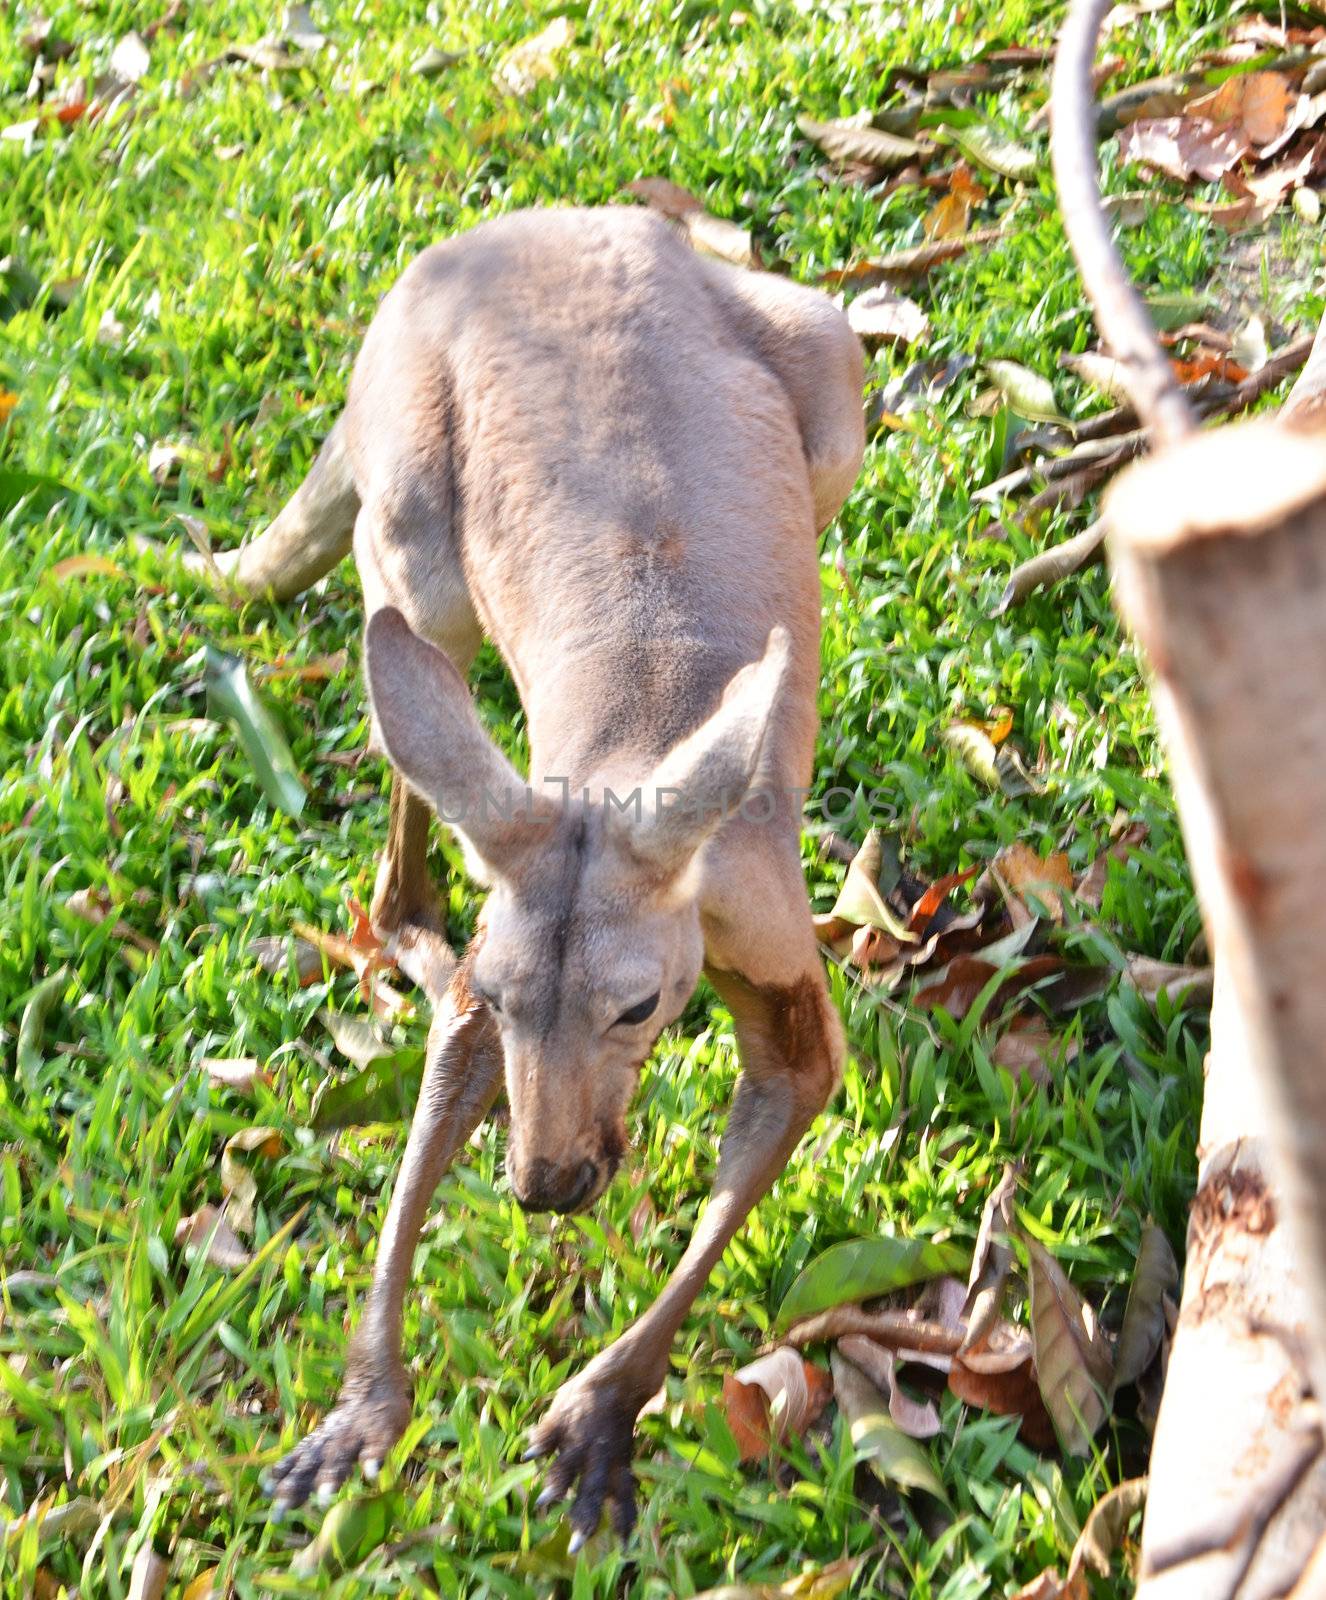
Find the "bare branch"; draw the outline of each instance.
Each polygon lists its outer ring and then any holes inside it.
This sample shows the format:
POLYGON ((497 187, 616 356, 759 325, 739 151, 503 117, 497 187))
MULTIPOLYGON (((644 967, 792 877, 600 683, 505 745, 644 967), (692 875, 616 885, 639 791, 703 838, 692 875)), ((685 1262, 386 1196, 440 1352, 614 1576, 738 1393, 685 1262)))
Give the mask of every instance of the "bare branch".
POLYGON ((1195 430, 1195 420, 1160 346, 1145 306, 1125 275, 1101 200, 1097 171, 1095 103, 1091 75, 1099 29, 1112 0, 1073 0, 1063 29, 1056 57, 1051 99, 1052 157, 1065 228, 1105 343, 1122 366, 1122 376, 1139 415, 1160 442, 1175 442, 1195 430))

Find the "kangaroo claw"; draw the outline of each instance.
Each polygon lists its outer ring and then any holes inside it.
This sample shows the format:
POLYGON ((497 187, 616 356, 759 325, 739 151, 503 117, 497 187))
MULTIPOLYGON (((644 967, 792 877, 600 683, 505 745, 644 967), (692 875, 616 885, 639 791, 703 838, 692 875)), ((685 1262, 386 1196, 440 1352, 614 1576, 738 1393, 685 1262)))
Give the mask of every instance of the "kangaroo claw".
POLYGON ((303 1504, 315 1490, 318 1504, 327 1506, 357 1465, 362 1465, 366 1476, 374 1477, 389 1449, 401 1435, 409 1419, 410 1401, 403 1379, 398 1386, 385 1383, 339 1403, 303 1441, 264 1474, 264 1488, 274 1499, 273 1516, 303 1504))
POLYGON ((640 1406, 616 1382, 606 1378, 595 1380, 590 1369, 560 1389, 547 1416, 536 1430, 525 1458, 552 1457, 546 1476, 546 1483, 534 1506, 540 1512, 572 1493, 570 1554, 576 1554, 597 1531, 606 1508, 616 1533, 625 1540, 636 1521, 635 1483, 631 1465, 634 1425, 640 1406))

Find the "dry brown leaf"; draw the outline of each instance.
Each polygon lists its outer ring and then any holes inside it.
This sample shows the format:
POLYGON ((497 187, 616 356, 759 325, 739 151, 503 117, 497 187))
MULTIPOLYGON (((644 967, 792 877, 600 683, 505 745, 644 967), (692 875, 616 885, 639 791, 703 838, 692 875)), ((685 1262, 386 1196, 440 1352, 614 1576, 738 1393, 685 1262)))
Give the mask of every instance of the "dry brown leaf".
POLYGON ((175 1230, 174 1241, 187 1255, 203 1250, 209 1264, 228 1271, 239 1270, 248 1264, 252 1258, 220 1210, 211 1204, 190 1215, 181 1218, 175 1230))
POLYGON ((974 865, 970 868, 945 875, 929 885, 912 907, 908 919, 908 928, 919 935, 923 935, 953 889, 968 881, 978 873, 980 868, 974 865))
POLYGON ((740 266, 757 265, 750 234, 736 224, 710 214, 695 196, 670 180, 659 177, 645 177, 626 184, 625 190, 677 224, 693 248, 740 266))
POLYGON ((536 34, 512 47, 497 65, 496 74, 499 85, 514 96, 527 96, 539 83, 555 75, 562 58, 574 40, 574 30, 570 18, 558 15, 536 34))
POLYGON ((1213 968, 1161 961, 1131 952, 1126 958, 1125 977, 1149 1003, 1155 1004, 1162 992, 1173 1006, 1209 1007, 1213 992, 1213 968))
POLYGON ((1019 1166, 1011 1162, 1005 1165, 999 1181, 990 1194, 983 1209, 961 1310, 967 1324, 962 1350, 983 1344, 998 1320, 1006 1283, 1014 1258, 1009 1240, 1014 1224, 1014 1204, 1019 1176, 1019 1166))
MULTIPOLYGON (((1056 1568, 1047 1568, 1033 1580, 1018 1590, 1011 1600, 1090 1600, 1086 1577, 1080 1571, 1067 1579, 1061 1578, 1056 1568)), ((1116 12, 1132 8, 1116 6, 1116 12)))
POLYGON ((820 1416, 833 1392, 830 1376, 789 1347, 784 1345, 733 1373, 724 1376, 723 1401, 727 1423, 738 1445, 742 1462, 766 1456, 776 1444, 790 1437, 799 1437, 820 1416))
POLYGON ((1122 129, 1118 135, 1120 160, 1144 163, 1180 181, 1187 181, 1195 177, 1208 181, 1219 179, 1250 151, 1250 141, 1239 129, 1188 116, 1138 120, 1122 129))
POLYGON ((904 1390, 898 1380, 896 1370, 898 1359, 892 1351, 862 1335, 850 1335, 838 1340, 837 1349, 873 1382, 887 1400, 890 1415, 899 1428, 911 1437, 921 1439, 932 1437, 939 1433, 941 1424, 938 1409, 932 1401, 916 1400, 904 1390))
POLYGON ((302 663, 290 661, 283 656, 263 673, 266 679, 293 678, 301 682, 312 682, 323 681, 339 675, 346 667, 348 656, 346 651, 342 649, 331 654, 315 658, 302 663))
POLYGON ((797 121, 799 130, 833 160, 844 163, 863 163, 874 169, 889 171, 898 169, 933 149, 930 145, 876 128, 864 119, 842 119, 825 122, 802 116, 797 121))
POLYGON ((1131 1519, 1142 1511, 1145 1504, 1148 1482, 1144 1476, 1119 1483, 1095 1503, 1073 1549, 1068 1572, 1070 1584, 1088 1568, 1106 1579, 1111 1575, 1113 1554, 1124 1544, 1131 1519))
POLYGON ((1212 93, 1190 101, 1184 116, 1223 126, 1233 127, 1252 145, 1259 148, 1273 142, 1283 131, 1291 109, 1293 93, 1289 80, 1282 74, 1270 70, 1232 75, 1212 93))
POLYGON ((304 938, 289 938, 282 936, 261 936, 252 940, 249 947, 252 957, 265 972, 272 976, 285 972, 291 955, 293 953, 298 981, 302 988, 321 979, 323 969, 320 951, 315 944, 304 938))
POLYGON ((938 264, 959 257, 971 249, 992 244, 1005 237, 1003 228, 987 228, 975 230, 950 239, 937 239, 915 247, 895 252, 870 264, 884 279, 908 280, 922 276, 938 264))
POLYGON ((72 578, 91 576, 101 576, 120 578, 127 576, 124 569, 109 558, 102 555, 88 553, 67 557, 49 568, 50 576, 59 581, 66 581, 72 578))
POLYGON ((968 230, 971 208, 971 202, 965 193, 951 192, 942 197, 924 218, 923 231, 927 240, 946 240, 962 237, 968 230))
POLYGON ((955 1356, 949 1374, 949 1389, 963 1402, 994 1414, 1021 1417, 1020 1433, 1025 1442, 1038 1449, 1048 1449, 1056 1443, 1053 1424, 1042 1399, 1035 1375, 1032 1340, 1025 1330, 1008 1323, 996 1323, 985 1343, 955 1356))
POLYGON ((231 1227, 238 1232, 252 1232, 257 1194, 257 1183, 252 1171, 239 1157, 246 1153, 257 1153, 271 1160, 279 1156, 284 1146, 283 1137, 277 1129, 267 1126, 257 1126, 240 1130, 228 1140, 223 1150, 220 1169, 221 1188, 226 1201, 226 1215, 231 1227))
POLYGON ((991 1059, 994 1064, 1008 1071, 1018 1080, 1024 1076, 1041 1085, 1047 1085, 1053 1080, 1052 1066, 1075 1059, 1079 1046, 1076 1038, 1053 1035, 1041 1013, 1034 1012, 1017 1015, 991 1050, 991 1059))
POLYGON ((170 1574, 170 1562, 158 1554, 150 1539, 140 1547, 132 1566, 128 1591, 128 1600, 162 1600, 170 1574))
POLYGON ((928 336, 930 324, 927 316, 916 303, 884 285, 866 291, 855 298, 847 308, 848 322, 858 337, 890 344, 911 345, 928 336))
MULTIPOLYGON (((71 893, 65 902, 68 909, 82 920, 98 926, 105 922, 114 914, 110 894, 105 889, 89 887, 71 893)), ((161 948, 157 941, 131 927, 121 919, 116 918, 110 930, 114 937, 131 944, 147 955, 157 955, 161 948)))
POLYGON ((1089 1453, 1091 1439, 1107 1416, 1107 1397, 1112 1389, 1112 1354, 1097 1326, 1094 1314, 1048 1251, 1034 1239, 1025 1239, 1029 1262, 1032 1334, 1036 1377, 1045 1406, 1053 1419, 1063 1452, 1077 1457, 1089 1453))
POLYGON ((1107 880, 1110 861, 1123 863, 1136 847, 1146 839, 1149 830, 1146 822, 1132 821, 1126 824, 1106 850, 1102 852, 1078 878, 1075 890, 1077 900, 1096 910, 1100 907, 1107 880))
POLYGON ((989 870, 1003 890, 1014 925, 1041 914, 1041 910, 1054 921, 1061 922, 1064 916, 1064 895, 1072 892, 1073 882, 1068 857, 1062 852, 1053 852, 1044 859, 1022 841, 1016 841, 997 852, 989 870))

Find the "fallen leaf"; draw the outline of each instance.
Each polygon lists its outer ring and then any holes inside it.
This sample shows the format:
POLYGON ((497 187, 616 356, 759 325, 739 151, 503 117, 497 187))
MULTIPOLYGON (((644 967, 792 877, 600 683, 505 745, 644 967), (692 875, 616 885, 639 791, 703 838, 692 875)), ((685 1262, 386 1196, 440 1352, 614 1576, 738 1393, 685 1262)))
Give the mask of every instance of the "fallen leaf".
POLYGON ((942 1500, 946 1499, 941 1482, 928 1455, 921 1445, 902 1431, 890 1416, 885 1399, 870 1381, 849 1361, 835 1350, 830 1357, 835 1397, 854 1448, 883 1482, 904 1489, 921 1489, 942 1500))
POLYGON ((242 1269, 253 1259, 217 1206, 207 1205, 195 1213, 181 1218, 175 1230, 174 1241, 189 1256, 201 1251, 210 1265, 229 1271, 242 1269))
POLYGON ((922 276, 941 263, 960 257, 969 250, 999 242, 1005 235, 1004 227, 975 230, 951 239, 937 239, 918 246, 894 252, 869 264, 881 278, 905 281, 922 276))
POLYGON ((756 262, 750 233, 736 224, 710 214, 695 196, 670 180, 658 177, 646 177, 627 184, 624 191, 643 200, 650 207, 678 224, 693 248, 740 266, 751 266, 756 262))
POLYGON ((1091 1439, 1104 1420, 1108 1410, 1106 1398, 1112 1387, 1112 1358, 1092 1312, 1047 1250, 1034 1239, 1026 1238, 1031 1296, 1031 1325, 1036 1375, 1042 1399, 1053 1421, 1064 1453, 1074 1457, 1089 1453, 1091 1439))
POLYGON ((1072 372, 1091 387, 1126 405, 1132 404, 1127 381, 1127 370, 1124 364, 1098 351, 1091 351, 1078 354, 1060 355, 1059 364, 1072 372))
POLYGON ((208 645, 204 651, 204 672, 210 712, 228 718, 266 796, 276 806, 296 818, 302 813, 307 796, 288 744, 276 720, 254 691, 243 660, 208 645))
POLYGON ((20 1020, 15 1049, 15 1063, 21 1081, 35 1091, 38 1075, 43 1063, 42 1038, 47 1018, 66 988, 69 978, 68 968, 61 967, 37 983, 28 996, 20 1020))
POLYGON ((1088 1568, 1104 1578, 1111 1576, 1113 1554, 1123 1545, 1130 1522, 1145 1506, 1148 1482, 1145 1476, 1118 1483, 1095 1504, 1075 1544, 1069 1564, 1068 1577, 1070 1583, 1088 1568))
POLYGON ((283 1138, 277 1129, 267 1126, 256 1126, 240 1130, 229 1139, 223 1149, 220 1167, 221 1190, 226 1200, 226 1219, 236 1232, 248 1233, 253 1230, 257 1185, 253 1172, 239 1157, 246 1153, 258 1153, 271 1160, 280 1154, 284 1146, 283 1138))
MULTIPOLYGON (((101 888, 89 887, 71 892, 64 903, 72 913, 90 924, 99 925, 111 918, 114 910, 108 891, 101 888)), ((110 929, 112 936, 133 945, 147 955, 154 956, 160 953, 159 942, 133 928, 118 916, 113 922, 110 929)))
POLYGON ((775 1445, 789 1438, 799 1438, 822 1413, 832 1395, 832 1383, 828 1374, 802 1357, 798 1351, 784 1345, 733 1373, 726 1374, 723 1383, 723 1404, 728 1426, 739 1447, 739 1458, 743 1463, 768 1455, 775 1445))
POLYGON ((923 231, 927 240, 948 240, 962 237, 968 230, 972 202, 964 192, 950 192, 941 198, 926 216, 923 222, 923 231))
POLYGON ((220 1581, 220 1568, 213 1567, 198 1574, 186 1587, 179 1600, 220 1600, 221 1591, 217 1588, 220 1581))
POLYGON ((68 557, 54 564, 49 570, 50 576, 59 582, 89 576, 102 576, 114 578, 127 578, 125 570, 109 558, 100 554, 87 553, 68 557))
POLYGON ((1125 959, 1125 979, 1153 1006, 1163 993, 1173 1007, 1209 1007, 1213 993, 1213 968, 1209 966, 1193 966, 1162 961, 1130 952, 1125 959))
POLYGON ((989 870, 1003 890, 1015 927, 1024 919, 1045 914, 1054 922, 1062 922, 1064 917, 1064 896, 1072 893, 1073 881, 1067 854, 1055 852, 1043 858, 1022 841, 1015 841, 996 853, 989 870))
POLYGON ((878 882, 884 862, 884 840, 880 830, 871 828, 850 865, 834 905, 829 913, 818 915, 813 919, 820 942, 832 943, 858 927, 880 928, 900 945, 917 943, 917 936, 909 931, 905 921, 887 902, 878 882))
POLYGON ((197 1064, 211 1082, 243 1094, 251 1094, 258 1083, 270 1085, 271 1077, 254 1057, 232 1058, 203 1057, 197 1064))
POLYGON ((312 682, 323 681, 340 675, 347 665, 348 655, 344 649, 331 654, 315 658, 301 663, 288 661, 282 658, 265 670, 264 676, 269 679, 293 678, 301 682, 312 682))
MULTIPOLYGON (((845 1557, 825 1567, 808 1570, 783 1582, 765 1582, 749 1584, 743 1582, 727 1583, 696 1595, 693 1600, 837 1600, 849 1587, 852 1578, 863 1557, 845 1557)), ((569 1521, 562 1524, 569 1536, 569 1521)), ((557 1576, 571 1577, 569 1572, 557 1576)))
POLYGON ((891 344, 911 345, 928 336, 930 326, 928 317, 916 303, 886 286, 880 286, 858 295, 847 308, 848 323, 859 337, 891 344))
POLYGON ((1185 116, 1236 129, 1252 146, 1260 148, 1273 142, 1283 131, 1290 112, 1292 91, 1289 79, 1274 70, 1235 74, 1228 78, 1213 93, 1188 101, 1185 116))
POLYGON ((1076 1058, 1079 1047, 1077 1039, 1054 1035, 1039 1012, 1015 1016, 1007 1031, 995 1042, 990 1054, 991 1061, 1018 1079, 1026 1076, 1036 1083, 1046 1085, 1052 1081, 1051 1066, 1076 1058))
POLYGON ((559 69, 560 61, 573 42, 574 32, 571 20, 565 16, 556 16, 536 34, 512 47, 498 64, 496 75, 499 85, 512 95, 527 96, 541 82, 554 76, 559 69))
POLYGON ((1165 1299, 1178 1293, 1179 1269, 1167 1236, 1157 1224, 1148 1220, 1143 1229, 1124 1314, 1115 1346, 1114 1367, 1114 1390, 1136 1382, 1156 1357, 1166 1332, 1165 1299))
POLYGON ((1001 138, 988 128, 974 124, 969 126, 955 126, 948 129, 948 134, 970 161, 1012 181, 1030 181, 1039 170, 1040 158, 1036 151, 1011 139, 1001 138))
POLYGON ((986 361, 986 370, 1012 410, 1018 415, 1032 420, 1062 423, 1067 422, 1058 407, 1053 387, 1048 379, 1018 363, 1002 359, 986 361))
POLYGON ((170 1564, 168 1560, 160 1556, 149 1539, 139 1549, 132 1566, 128 1591, 128 1600, 162 1600, 170 1574, 170 1564))
MULTIPOLYGON (((1079 1573, 1071 1582, 1061 1578, 1056 1568, 1046 1568, 1035 1578, 1018 1590, 1011 1600, 1090 1600, 1085 1577, 1079 1573)), ((1135 12, 1137 8, 1123 5, 1114 7, 1114 12, 1135 12)))
POLYGON ((411 75, 429 79, 439 76, 464 60, 463 53, 446 50, 434 44, 429 46, 420 56, 413 61, 409 69, 411 75))
POLYGON ((954 1356, 948 1376, 948 1387, 962 1402, 995 1415, 1018 1416, 1021 1420, 1019 1432, 1025 1442, 1038 1449, 1049 1449, 1056 1444, 1055 1427, 1046 1408, 1036 1377, 1032 1340, 1026 1330, 1001 1320, 989 1331, 985 1341, 954 1356))
POLYGON ((837 1349, 870 1380, 886 1399, 890 1416, 896 1425, 911 1438, 920 1439, 933 1437, 939 1433, 941 1425, 938 1409, 932 1401, 919 1401, 905 1391, 898 1380, 896 1370, 898 1360, 894 1352, 864 1336, 851 1335, 838 1340, 837 1349))
POLYGON ((376 1060, 392 1055, 397 1048, 386 1041, 371 1024, 349 1013, 333 1011, 324 1007, 318 1014, 330 1033, 339 1052, 357 1066, 366 1067, 376 1060))
POLYGON ((982 1212, 962 1309, 968 1327, 960 1351, 983 1343, 1000 1316, 1006 1282, 1014 1260, 1010 1239, 1015 1223, 1013 1205, 1017 1190, 1019 1169, 1015 1163, 1007 1163, 982 1212))
POLYGON ((978 864, 969 868, 945 875, 929 885, 912 907, 908 919, 908 929, 919 935, 924 935, 949 894, 954 889, 977 875, 980 870, 978 864))
POLYGON ((960 718, 941 730, 940 738, 958 757, 967 770, 993 790, 1012 798, 1022 794, 1039 792, 1022 765, 1017 753, 1010 747, 1003 749, 996 745, 986 724, 960 718))
POLYGON ((1135 121, 1120 131, 1118 137, 1120 162, 1136 161, 1152 167, 1180 181, 1187 181, 1194 177, 1209 181, 1220 178, 1240 161, 1250 150, 1249 141, 1239 130, 1189 116, 1176 116, 1135 121))
POLYGON ((119 40, 111 54, 109 62, 110 73, 117 79, 126 84, 138 84, 150 68, 150 52, 141 35, 135 31, 130 31, 119 40))
POLYGON ((285 972, 293 956, 299 986, 304 987, 322 978, 323 968, 321 952, 313 942, 303 938, 282 936, 261 936, 250 941, 250 953, 264 971, 273 976, 285 972))
POLYGON ((1132 821, 1127 824, 1113 841, 1079 877, 1074 891, 1077 899, 1086 906, 1097 910, 1101 904, 1111 862, 1123 863, 1136 847, 1145 840, 1149 831, 1146 822, 1132 821))
POLYGON ((1260 371, 1267 363, 1269 353, 1264 322, 1260 316, 1254 314, 1233 338, 1230 353, 1232 360, 1245 375, 1260 371))
POLYGON ((796 1278, 780 1305, 776 1325, 783 1329, 827 1309, 844 1304, 863 1301, 924 1280, 966 1269, 967 1253, 955 1244, 882 1235, 834 1244, 811 1261, 796 1278))
POLYGON ((932 147, 923 143, 878 129, 866 122, 843 119, 825 122, 802 116, 796 121, 799 130, 833 160, 841 162, 862 162, 884 171, 896 170, 925 153, 932 147))
POLYGON ((0 426, 7 421, 19 402, 19 396, 11 391, 0 389, 0 426))

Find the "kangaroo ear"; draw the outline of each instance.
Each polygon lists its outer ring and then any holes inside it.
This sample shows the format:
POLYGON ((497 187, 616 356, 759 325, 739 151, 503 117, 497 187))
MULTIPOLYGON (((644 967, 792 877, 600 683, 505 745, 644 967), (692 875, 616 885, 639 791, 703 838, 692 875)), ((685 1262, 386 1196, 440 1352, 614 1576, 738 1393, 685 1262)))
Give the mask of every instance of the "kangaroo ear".
POLYGON ((365 638, 366 675, 375 721, 389 758, 401 775, 431 804, 441 819, 461 832, 488 868, 502 876, 535 837, 545 837, 554 813, 548 798, 535 795, 483 730, 465 682, 447 656, 414 633, 399 610, 382 607, 369 618, 365 638))
POLYGON ((732 815, 747 797, 757 779, 761 753, 781 695, 790 658, 790 635, 779 625, 770 632, 763 656, 740 669, 730 681, 714 714, 663 758, 643 790, 641 816, 631 822, 631 852, 668 872, 681 872, 724 817, 732 815))

